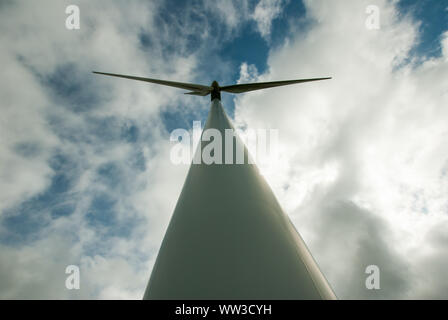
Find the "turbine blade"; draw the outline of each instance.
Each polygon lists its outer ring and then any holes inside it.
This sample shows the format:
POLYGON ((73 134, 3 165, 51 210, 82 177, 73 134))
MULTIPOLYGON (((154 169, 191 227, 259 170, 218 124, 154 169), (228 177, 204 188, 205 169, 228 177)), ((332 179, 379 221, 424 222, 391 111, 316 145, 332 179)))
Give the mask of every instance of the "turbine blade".
POLYGON ((191 92, 183 93, 186 95, 190 95, 205 96, 211 93, 208 91, 202 91, 200 92, 195 91, 191 92))
POLYGON ((220 87, 220 90, 223 91, 236 94, 241 93, 269 88, 288 85, 307 82, 323 80, 331 79, 331 77, 324 78, 316 78, 308 79, 290 80, 282 81, 268 82, 241 84, 232 85, 228 86, 220 87))
POLYGON ((199 85, 200 84, 184 83, 155 79, 139 77, 124 75, 109 73, 97 72, 93 71, 93 73, 97 74, 128 79, 142 81, 162 85, 174 87, 182 89, 189 90, 195 92, 207 92, 207 94, 211 92, 213 88, 209 86, 199 85))

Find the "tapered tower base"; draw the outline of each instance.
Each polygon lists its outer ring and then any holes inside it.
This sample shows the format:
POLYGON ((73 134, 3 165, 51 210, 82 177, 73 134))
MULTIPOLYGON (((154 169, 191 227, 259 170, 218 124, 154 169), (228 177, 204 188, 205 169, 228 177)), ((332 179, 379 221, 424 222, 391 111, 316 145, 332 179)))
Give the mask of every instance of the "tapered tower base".
MULTIPOLYGON (((192 164, 162 244, 143 299, 336 299, 335 295, 313 259, 304 242, 287 216, 283 211, 270 188, 258 171, 256 165, 247 164, 192 164)), ((215 99, 212 103, 205 129, 216 128, 224 135, 224 130, 233 128, 223 109, 219 100, 215 99)), ((241 143, 238 138, 236 143, 241 143)))

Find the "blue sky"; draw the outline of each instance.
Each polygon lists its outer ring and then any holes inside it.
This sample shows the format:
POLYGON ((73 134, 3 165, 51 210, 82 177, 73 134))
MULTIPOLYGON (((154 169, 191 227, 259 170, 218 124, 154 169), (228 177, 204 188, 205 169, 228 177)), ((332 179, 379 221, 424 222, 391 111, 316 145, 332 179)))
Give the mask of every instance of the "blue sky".
POLYGON ((441 53, 440 38, 444 31, 446 31, 448 27, 447 10, 448 5, 446 1, 432 1, 428 0, 422 1, 418 1, 400 0, 398 5, 402 14, 410 14, 417 18, 421 23, 419 30, 420 30, 421 36, 420 42, 415 50, 417 50, 416 54, 430 57, 435 56, 440 56, 441 53))
MULTIPOLYGON (((11 257, 20 257, 26 248, 35 248, 37 253, 47 241, 61 238, 67 241, 67 263, 49 249, 46 259, 67 264, 73 263, 100 270, 113 274, 115 262, 124 267, 124 274, 135 272, 139 277, 132 288, 123 288, 124 279, 110 285, 105 282, 93 284, 81 293, 60 294, 68 298, 134 298, 139 296, 147 278, 188 167, 174 168, 165 163, 169 152, 169 133, 176 128, 191 129, 193 120, 206 120, 209 98, 184 96, 182 91, 117 79, 106 79, 89 73, 94 70, 209 84, 215 79, 223 85, 245 80, 243 66, 249 66, 249 77, 262 80, 272 77, 295 78, 314 76, 343 76, 338 64, 323 54, 327 52, 341 52, 332 40, 346 31, 331 31, 334 16, 324 10, 325 4, 291 0, 263 1, 268 19, 255 14, 259 1, 229 1, 229 5, 214 6, 210 1, 164 1, 136 1, 127 7, 122 1, 89 3, 80 1, 82 27, 78 32, 63 29, 65 3, 36 5, 22 2, 0 6, 5 33, 0 42, 19 39, 10 49, 2 46, 0 58, 11 68, 8 74, 21 75, 18 79, 28 89, 21 91, 10 83, 4 87, 2 105, 6 118, 2 173, 4 195, 0 218, 0 248, 11 257), (314 56, 299 44, 317 45, 314 56), (30 21, 29 12, 33 12, 34 25, 30 21), (106 269, 98 267, 102 262, 106 269)), ((376 1, 384 14, 386 32, 393 26, 391 34, 403 33, 403 46, 390 54, 404 51, 406 64, 398 72, 410 72, 417 80, 440 76, 428 73, 426 63, 432 59, 443 66, 443 40, 448 29, 448 1, 416 1, 401 0, 394 5, 386 1, 376 1), (390 10, 397 14, 398 22, 391 18, 390 10)), ((322 141, 308 132, 294 133, 287 117, 280 122, 283 108, 260 108, 260 115, 251 106, 261 102, 258 95, 238 97, 223 94, 223 105, 238 126, 259 125, 263 120, 284 125, 286 134, 309 137, 309 141, 322 141)), ((297 213, 304 204, 294 206, 300 196, 276 191, 276 185, 307 178, 294 175, 304 171, 328 172, 327 156, 318 160, 306 159, 287 153, 291 158, 283 181, 271 180, 274 190, 288 212, 297 213), (323 166, 305 168, 303 164, 315 161, 323 166)), ((332 131, 333 125, 323 128, 326 118, 325 113, 309 114, 316 122, 303 123, 297 117, 297 126, 316 126, 321 132, 332 131)), ((316 102, 304 94, 304 102, 323 112, 327 96, 309 90, 322 99, 316 102)), ((356 143, 346 148, 345 140, 333 138, 333 145, 342 144, 338 153, 325 153, 337 160, 341 150, 357 150, 356 143)), ((316 241, 314 246, 323 264, 328 267, 323 244, 316 241)), ((305 187, 299 183, 289 191, 312 190, 313 181, 305 187)), ((346 66, 348 70, 360 70, 355 56, 346 66)), ((351 10, 334 9, 344 22, 351 10)), ((0 297, 20 298, 25 289, 15 294, 3 293, 0 297)), ((364 93, 371 101, 388 94, 368 93, 364 93)), ((372 52, 388 51, 387 45, 379 44, 372 52)), ((49 289, 48 297, 58 296, 61 289, 49 289)), ((377 70, 387 64, 379 53, 377 70)), ((314 225, 303 233, 313 240, 314 225)), ((359 14, 361 22, 366 17, 362 9, 359 14)), ((421 195, 422 201, 437 201, 421 195)), ((343 296, 352 297, 354 293, 344 291, 343 296)), ((388 101, 401 102, 400 98, 392 97, 388 101)), ((360 61, 369 61, 367 52, 360 61)), ((343 201, 357 201, 355 196, 343 201)), ((295 149, 295 141, 287 149, 295 149)), ((331 115, 337 123, 339 116, 331 115)), ((297 223, 304 222, 297 216, 297 223)))

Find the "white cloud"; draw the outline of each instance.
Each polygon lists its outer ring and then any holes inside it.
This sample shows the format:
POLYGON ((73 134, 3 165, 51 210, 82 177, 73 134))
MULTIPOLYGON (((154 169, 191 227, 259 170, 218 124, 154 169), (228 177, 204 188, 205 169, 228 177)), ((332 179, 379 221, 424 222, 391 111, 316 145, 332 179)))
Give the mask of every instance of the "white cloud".
MULTIPOLYGON (((253 21, 256 25, 256 30, 261 36, 267 40, 269 40, 272 29, 272 23, 275 19, 279 18, 286 2, 282 0, 259 0, 253 8, 250 1, 240 0, 231 0, 233 1, 213 2, 205 1, 201 4, 204 7, 215 16, 225 25, 228 32, 225 36, 227 38, 239 31, 239 27, 248 21, 253 21)), ((221 34, 221 41, 225 40, 223 39, 221 34)))
POLYGON ((249 65, 245 62, 241 64, 240 69, 240 76, 237 82, 238 83, 244 83, 253 82, 257 81, 258 77, 258 71, 255 65, 251 64, 249 65))
POLYGON ((248 7, 248 2, 240 0, 231 0, 233 1, 228 1, 212 2, 206 1, 202 4, 209 10, 215 14, 226 24, 230 31, 236 30, 239 25, 244 22, 245 19, 247 19, 248 7))
POLYGON ((2 114, 0 130, 0 216, 2 211, 16 204, 25 197, 30 197, 47 187, 50 182, 52 171, 47 162, 50 150, 58 141, 57 137, 47 128, 47 123, 40 115, 46 111, 47 98, 40 91, 39 87, 35 85, 34 80, 24 68, 17 64, 16 60, 0 52, 0 59, 4 62, 3 70, 4 78, 0 90, 0 95, 2 96, 1 109, 2 114), (18 108, 17 105, 26 105, 28 108, 18 108))
POLYGON ((252 15, 252 17, 257 24, 258 30, 264 38, 269 38, 271 32, 271 28, 273 20, 277 18, 280 14, 282 10, 283 0, 260 0, 256 6, 252 15))
POLYGON ((446 249, 425 240, 436 226, 447 221, 448 187, 446 176, 448 165, 448 151, 444 146, 448 138, 446 127, 448 121, 447 66, 446 40, 442 40, 443 57, 428 59, 418 66, 408 59, 410 50, 418 41, 418 24, 409 17, 400 17, 393 3, 385 1, 376 2, 381 11, 381 30, 369 31, 364 27, 366 1, 305 1, 308 19, 313 22, 312 27, 269 55, 267 73, 259 75, 259 79, 270 80, 332 76, 333 80, 306 84, 248 94, 237 99, 235 117, 239 126, 280 128, 282 162, 264 170, 268 181, 294 221, 341 298, 416 297, 444 296, 447 286, 430 286, 435 279, 445 277, 439 268, 430 275, 420 273, 424 260, 419 254, 432 249, 434 259, 441 261, 446 254, 446 249), (384 276, 389 278, 383 281, 385 287, 378 294, 363 289, 365 263, 379 264, 384 276))

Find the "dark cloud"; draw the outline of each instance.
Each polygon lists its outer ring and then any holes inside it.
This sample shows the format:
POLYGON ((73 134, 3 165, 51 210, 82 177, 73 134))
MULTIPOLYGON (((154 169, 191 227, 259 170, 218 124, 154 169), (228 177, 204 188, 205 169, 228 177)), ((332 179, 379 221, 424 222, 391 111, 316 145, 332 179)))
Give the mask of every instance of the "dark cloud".
POLYGON ((395 248, 393 235, 386 221, 351 202, 334 200, 323 197, 313 209, 312 226, 312 231, 316 236, 315 241, 310 244, 312 251, 316 253, 316 258, 322 261, 322 268, 340 299, 397 299, 406 297, 409 290, 411 275, 405 259, 395 248), (368 290, 365 285, 365 281, 368 276, 365 272, 368 265, 377 265, 380 271, 380 290, 368 290))
POLYGON ((446 275, 448 268, 448 224, 446 221, 442 221, 431 228, 423 239, 424 243, 428 246, 423 252, 414 251, 415 258, 420 260, 420 262, 416 271, 416 275, 414 281, 416 283, 416 287, 413 293, 413 297, 420 299, 446 299, 446 295, 448 294, 448 278, 446 275))

